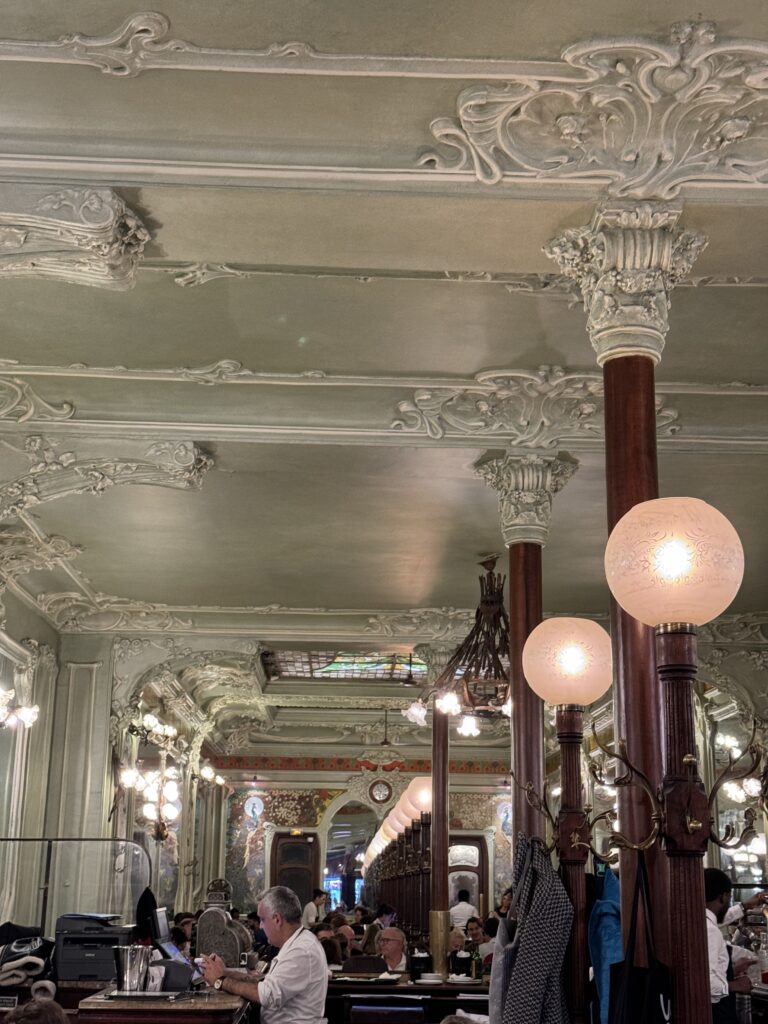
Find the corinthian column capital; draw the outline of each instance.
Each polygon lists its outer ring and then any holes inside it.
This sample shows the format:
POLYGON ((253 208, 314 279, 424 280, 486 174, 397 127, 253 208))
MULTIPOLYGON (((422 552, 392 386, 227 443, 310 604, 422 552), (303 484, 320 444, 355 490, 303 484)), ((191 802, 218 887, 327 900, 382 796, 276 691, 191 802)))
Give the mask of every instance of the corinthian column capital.
POLYGON ((557 262, 565 276, 576 281, 581 291, 587 318, 587 329, 600 366, 612 358, 629 355, 644 355, 659 363, 665 342, 671 291, 680 280, 689 274, 694 262, 707 243, 706 236, 676 226, 683 208, 679 205, 657 202, 615 202, 597 207, 591 224, 565 231, 544 246, 544 253, 557 262))
POLYGON ((474 464, 475 471, 498 495, 502 532, 505 544, 532 543, 545 546, 548 536, 553 496, 567 483, 578 467, 578 460, 565 451, 552 456, 530 455, 519 456, 501 453, 488 452, 474 464))

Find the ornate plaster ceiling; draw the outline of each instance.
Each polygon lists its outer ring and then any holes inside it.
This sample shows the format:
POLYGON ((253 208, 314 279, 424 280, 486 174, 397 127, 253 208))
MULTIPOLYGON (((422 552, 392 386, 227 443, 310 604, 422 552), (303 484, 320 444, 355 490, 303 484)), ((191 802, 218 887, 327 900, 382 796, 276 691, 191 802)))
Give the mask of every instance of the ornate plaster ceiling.
MULTIPOLYGON (((577 291, 542 250, 561 231, 586 223, 605 191, 683 202, 682 225, 708 235, 709 245, 674 293, 666 348, 657 375, 661 490, 709 499, 734 521, 746 548, 748 575, 723 627, 708 639, 707 673, 765 711, 768 406, 765 325, 768 308, 768 149, 755 127, 766 115, 760 71, 768 54, 768 13, 759 0, 732 2, 720 31, 743 70, 728 77, 706 25, 669 30, 689 9, 669 2, 528 5, 412 2, 367 9, 336 0, 319 8, 282 1, 209 7, 166 0, 159 15, 141 15, 125 0, 89 3, 5 4, 0 42, 5 97, 0 115, 0 287, 3 299, 0 392, 0 568, 11 587, 62 631, 172 640, 173 650, 241 651, 254 644, 388 651, 459 641, 476 598, 477 558, 504 545, 496 496, 474 469, 487 450, 575 455, 580 468, 555 499, 543 568, 546 612, 606 613, 601 387, 577 291), (638 142, 614 110, 596 135, 594 82, 609 96, 625 71, 636 110, 652 114, 638 142), (632 62, 660 60, 666 76, 656 97, 632 62), (629 159, 634 145, 659 156, 659 180, 629 159), (666 135, 658 113, 665 102, 680 117, 678 134, 666 135), (547 99, 522 111, 514 104, 536 94, 547 99), (487 131, 504 142, 488 149, 487 131)), ((243 697, 220 707, 208 741, 219 752, 298 749, 307 736, 320 751, 358 750, 375 740, 382 706, 405 699, 394 687, 333 683, 323 711, 305 684, 267 683, 246 698, 220 666, 211 678, 200 667, 176 682, 201 715, 227 691, 243 697)), ((416 755, 424 743, 399 722, 403 744, 416 755)), ((487 734, 483 740, 496 758, 504 738, 487 734)))

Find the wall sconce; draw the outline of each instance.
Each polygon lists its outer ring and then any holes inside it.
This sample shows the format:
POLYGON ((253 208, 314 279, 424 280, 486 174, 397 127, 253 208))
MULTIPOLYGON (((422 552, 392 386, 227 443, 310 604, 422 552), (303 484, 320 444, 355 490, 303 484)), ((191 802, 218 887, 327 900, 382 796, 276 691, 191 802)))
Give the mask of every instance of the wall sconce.
POLYGON ((226 785, 226 780, 219 774, 215 770, 209 763, 205 762, 200 768, 199 774, 193 773, 191 774, 192 781, 199 781, 203 784, 207 785, 211 787, 218 786, 222 787, 226 785))

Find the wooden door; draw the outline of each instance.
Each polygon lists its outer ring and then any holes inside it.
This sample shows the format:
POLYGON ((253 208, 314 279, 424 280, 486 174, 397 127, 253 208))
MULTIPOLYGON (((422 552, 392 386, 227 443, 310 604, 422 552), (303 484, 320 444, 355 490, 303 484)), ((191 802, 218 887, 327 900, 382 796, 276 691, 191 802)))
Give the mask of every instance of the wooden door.
POLYGON ((271 884, 286 886, 296 892, 302 907, 312 898, 312 889, 321 888, 319 866, 319 845, 315 836, 302 835, 294 836, 287 833, 277 833, 272 842, 270 873, 271 884))

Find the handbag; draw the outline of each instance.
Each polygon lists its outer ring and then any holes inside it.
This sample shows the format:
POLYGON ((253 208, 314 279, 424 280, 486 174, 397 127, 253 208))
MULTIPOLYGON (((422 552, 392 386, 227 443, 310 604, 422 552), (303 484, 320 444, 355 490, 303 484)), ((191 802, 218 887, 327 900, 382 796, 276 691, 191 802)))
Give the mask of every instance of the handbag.
POLYGON ((653 923, 650 902, 650 890, 644 853, 641 849, 638 853, 637 870, 630 928, 624 960, 610 966, 609 1024, 669 1024, 673 1021, 672 988, 672 977, 669 967, 657 960, 653 938, 653 923), (641 896, 643 904, 648 967, 640 967, 635 964, 638 912, 641 896))

